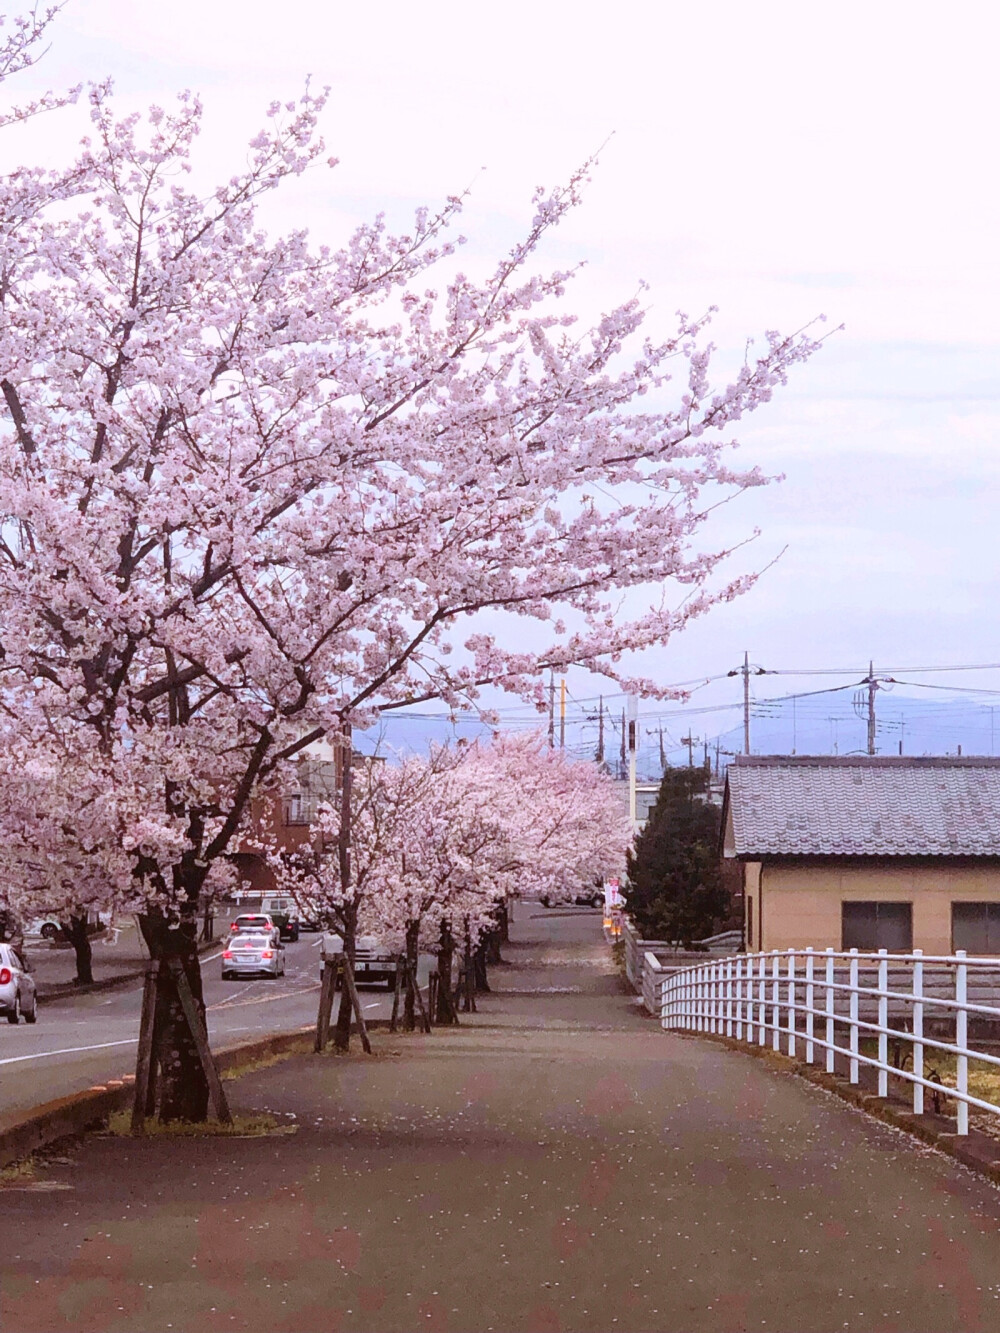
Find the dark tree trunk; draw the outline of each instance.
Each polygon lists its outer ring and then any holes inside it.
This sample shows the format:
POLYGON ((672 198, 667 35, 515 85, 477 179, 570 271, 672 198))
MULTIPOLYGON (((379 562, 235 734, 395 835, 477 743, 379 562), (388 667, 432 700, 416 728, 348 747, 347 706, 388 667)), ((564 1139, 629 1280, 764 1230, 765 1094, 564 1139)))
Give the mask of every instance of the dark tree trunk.
POLYGON ((441 925, 437 955, 437 968, 439 976, 439 983, 437 1001, 437 1009, 435 1021, 439 1024, 449 1024, 452 1019, 452 976, 455 941, 450 929, 450 923, 445 920, 441 925))
POLYGON ((508 908, 508 902, 505 897, 499 905, 498 919, 499 917, 499 941, 501 945, 509 943, 510 938, 509 934, 510 916, 508 908))
POLYGON ((196 891, 187 898, 180 918, 169 919, 158 909, 140 917, 140 926, 152 958, 160 962, 155 1021, 154 1056, 158 1069, 159 1120, 201 1122, 208 1118, 209 1089, 194 1040, 185 1018, 169 968, 170 959, 179 959, 204 1022, 205 1010, 200 967, 196 944, 198 895, 196 891))
MULTIPOLYGON (((346 985, 342 983, 334 1037, 335 1050, 349 1051, 352 1010, 350 995, 346 985)), ((351 903, 344 908, 341 914, 341 922, 343 929, 344 952, 353 970, 356 956, 357 928, 357 904, 351 903)))
MULTIPOLYGON (((356 955, 357 921, 357 905, 351 892, 352 880, 351 836, 352 832, 352 727, 345 719, 341 727, 340 742, 341 750, 340 825, 338 839, 338 854, 342 899, 347 905, 343 911, 344 937, 344 950, 353 971, 356 955)), ((347 985, 343 984, 334 1037, 335 1050, 345 1051, 349 1050, 352 1007, 347 985)))
POLYGON ((87 915, 72 915, 67 922, 60 923, 63 932, 74 948, 76 964, 75 984, 80 985, 90 984, 94 981, 92 966, 92 954, 87 915))
POLYGON ((416 1023, 415 1015, 416 1009, 415 988, 417 984, 417 967, 419 952, 419 938, 420 922, 409 922, 406 929, 405 946, 407 969, 407 980, 403 1020, 404 1031, 413 1031, 416 1023))
POLYGON ((473 954, 474 980, 476 990, 482 992, 490 992, 487 974, 487 939, 482 937, 476 947, 473 954))

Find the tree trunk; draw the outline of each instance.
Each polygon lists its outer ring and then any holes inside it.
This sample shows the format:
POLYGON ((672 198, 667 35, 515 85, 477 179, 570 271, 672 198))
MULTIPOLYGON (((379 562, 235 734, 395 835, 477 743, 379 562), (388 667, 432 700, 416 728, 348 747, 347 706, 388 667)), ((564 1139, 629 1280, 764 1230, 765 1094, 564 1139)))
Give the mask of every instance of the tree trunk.
POLYGON ((60 923, 64 933, 73 946, 76 960, 76 971, 75 984, 80 985, 90 984, 94 981, 92 966, 92 950, 88 928, 87 914, 71 915, 68 922, 60 923))
POLYGON ((437 956, 437 967, 439 978, 436 1019, 437 1024, 449 1024, 452 1020, 452 976, 455 941, 450 929, 450 923, 444 919, 441 925, 437 956))
MULTIPOLYGON (((343 720, 341 725, 340 826, 338 837, 338 855, 342 900, 346 905, 343 910, 344 936, 344 951, 353 970, 356 956, 357 918, 357 904, 351 892, 352 884, 351 836, 352 830, 352 729, 349 721, 343 720)), ((350 995, 345 981, 343 985, 334 1038, 335 1050, 349 1051, 352 1010, 350 995)))
POLYGON ((481 938, 474 951, 473 958, 475 989, 481 992, 489 992, 490 988, 487 976, 487 937, 481 938))
POLYGON ((139 917, 140 927, 152 957, 161 963, 157 991, 154 1045, 154 1058, 158 1067, 158 1117, 161 1122, 175 1121, 204 1122, 208 1117, 209 1090, 195 1042, 184 1015, 168 963, 170 959, 179 959, 204 1022, 205 1010, 200 965, 196 946, 197 928, 197 896, 196 892, 185 905, 180 919, 169 919, 157 908, 139 917))
POLYGON ((505 897, 499 905, 499 937, 501 945, 509 943, 510 939, 509 931, 510 919, 510 914, 508 908, 508 902, 505 897))
POLYGON ((416 921, 407 923, 405 941, 405 949, 407 965, 407 983, 404 1007, 403 1025, 404 1031, 413 1031, 415 1027, 415 1012, 416 1008, 415 989, 417 982, 417 967, 419 952, 419 938, 420 922, 416 921))
MULTIPOLYGON (((346 983, 342 983, 334 1037, 334 1048, 341 1051, 349 1050, 352 1015, 352 1006, 349 992, 346 983)), ((342 911, 344 952, 353 970, 356 956, 357 926, 358 909, 356 903, 349 903, 342 911)))

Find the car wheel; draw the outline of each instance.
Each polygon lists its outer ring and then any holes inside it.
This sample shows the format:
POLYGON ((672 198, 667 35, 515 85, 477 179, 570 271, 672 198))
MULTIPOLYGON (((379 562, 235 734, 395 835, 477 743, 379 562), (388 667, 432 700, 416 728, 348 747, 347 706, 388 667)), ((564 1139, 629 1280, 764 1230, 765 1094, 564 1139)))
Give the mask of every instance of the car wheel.
POLYGON ((8 1023, 15 1025, 19 1022, 20 1016, 20 997, 16 992, 15 996, 13 1009, 7 1012, 7 1019, 8 1023))
POLYGON ((42 926, 40 934, 43 939, 52 940, 56 938, 59 934, 59 927, 52 923, 48 922, 42 926))
POLYGON ((387 988, 390 993, 394 993, 395 989, 395 977, 391 977, 387 979, 387 988))
POLYGON ((34 1024, 37 1020, 37 995, 32 1000, 32 1005, 30 1010, 25 1012, 24 1015, 25 1022, 29 1024, 34 1024))
POLYGON ((224 969, 221 973, 221 980, 225 981, 229 980, 232 974, 226 971, 224 969))

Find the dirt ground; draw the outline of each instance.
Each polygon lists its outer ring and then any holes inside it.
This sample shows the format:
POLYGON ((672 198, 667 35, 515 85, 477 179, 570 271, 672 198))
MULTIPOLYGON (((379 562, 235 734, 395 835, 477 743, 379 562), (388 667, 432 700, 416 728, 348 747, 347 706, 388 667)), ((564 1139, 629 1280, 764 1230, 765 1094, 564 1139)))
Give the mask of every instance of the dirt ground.
POLYGON ((497 1333, 682 1330, 992 1330, 1000 1325, 1000 1192, 963 1168, 816 1089, 735 1051, 662 1033, 621 989, 593 914, 522 910, 506 966, 491 974, 496 990, 463 1027, 420 1037, 378 1037, 375 1057, 302 1057, 259 1071, 229 1086, 235 1110, 273 1112, 295 1134, 237 1140, 89 1139, 62 1158, 2 1187, 0 1329, 13 1331, 216 1330, 497 1333))

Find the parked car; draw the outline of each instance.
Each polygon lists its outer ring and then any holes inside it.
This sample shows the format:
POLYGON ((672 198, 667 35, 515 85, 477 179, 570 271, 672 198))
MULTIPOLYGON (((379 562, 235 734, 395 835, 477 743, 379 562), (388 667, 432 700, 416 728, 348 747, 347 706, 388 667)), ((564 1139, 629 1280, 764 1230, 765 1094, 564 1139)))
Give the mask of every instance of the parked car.
POLYGON ((255 975, 262 974, 276 978, 285 974, 284 950, 279 940, 275 941, 269 932, 241 933, 229 939, 222 955, 221 977, 224 981, 237 976, 255 975))
POLYGON ((22 1015, 27 1023, 34 1024, 37 1016, 37 1000, 35 983, 25 962, 11 944, 0 944, 0 1015, 6 1016, 8 1023, 17 1025, 22 1015))
POLYGON ((237 916, 230 925, 230 936, 234 937, 240 934, 268 934, 276 944, 280 942, 280 933, 271 916, 263 913, 245 913, 237 916))
POLYGON ((554 898, 547 894, 540 898, 541 904, 547 908, 572 904, 581 906, 596 907, 603 905, 604 899, 603 889, 597 889, 577 894, 569 899, 554 898))
POLYGON ((24 929, 25 935, 29 937, 40 937, 47 940, 53 940, 59 938, 63 932, 60 924, 53 918, 39 918, 27 923, 24 929))
MULTIPOLYGON (((354 972, 357 983, 370 983, 385 982, 391 991, 395 985, 397 953, 376 936, 357 936, 355 951, 354 972)), ((343 938, 335 932, 328 932, 323 937, 321 945, 321 976, 322 964, 343 952, 343 938)))
POLYGON ((280 938, 294 942, 299 938, 300 924, 296 902, 289 896, 267 896, 261 902, 261 913, 270 916, 274 924, 279 930, 280 938))
POLYGON ((297 901, 299 912, 299 925, 301 931, 318 932, 324 929, 324 917, 319 905, 312 900, 300 896, 297 901))

